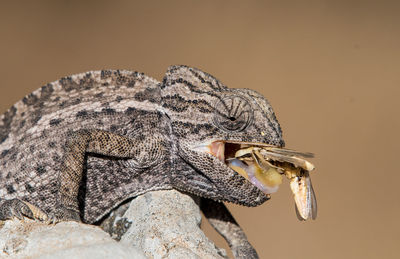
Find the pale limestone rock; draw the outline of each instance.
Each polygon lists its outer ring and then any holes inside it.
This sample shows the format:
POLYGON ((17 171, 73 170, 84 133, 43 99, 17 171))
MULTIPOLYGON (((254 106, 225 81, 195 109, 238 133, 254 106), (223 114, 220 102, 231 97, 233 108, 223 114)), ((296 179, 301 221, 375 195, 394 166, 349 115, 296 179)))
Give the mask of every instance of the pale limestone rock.
POLYGON ((0 258, 38 258, 42 259, 55 258, 59 259, 74 258, 135 258, 139 259, 146 258, 186 259, 199 258, 227 258, 225 250, 217 248, 204 234, 200 228, 201 214, 198 206, 191 196, 173 190, 171 191, 156 191, 147 193, 132 200, 126 213, 123 207, 115 211, 109 226, 114 226, 117 231, 121 241, 117 242, 99 227, 75 222, 63 222, 53 225, 37 222, 27 219, 23 222, 18 220, 7 220, 0 229, 0 258))
POLYGON ((133 200, 123 217, 127 218, 131 223, 130 227, 121 239, 121 243, 135 245, 139 247, 148 257, 155 258, 226 258, 226 254, 225 250, 217 248, 205 235, 200 228, 201 218, 201 214, 198 206, 191 196, 173 190, 171 191, 156 191, 147 193, 133 200))
POLYGON ((141 251, 131 246, 125 245, 110 238, 108 234, 103 231, 98 227, 74 222, 64 222, 54 225, 50 225, 27 220, 24 222, 17 220, 10 220, 5 222, 4 226, 0 230, 0 258, 38 258, 42 259, 53 258, 61 259, 74 258, 134 258, 141 259, 146 258, 141 251))

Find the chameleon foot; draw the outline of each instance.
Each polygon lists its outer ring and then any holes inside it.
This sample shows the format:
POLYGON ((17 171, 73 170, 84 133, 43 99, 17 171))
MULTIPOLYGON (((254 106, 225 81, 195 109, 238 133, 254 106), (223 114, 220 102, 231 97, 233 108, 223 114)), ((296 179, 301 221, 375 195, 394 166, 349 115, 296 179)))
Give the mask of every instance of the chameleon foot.
POLYGON ((48 219, 48 223, 54 224, 59 222, 66 221, 75 221, 80 222, 81 220, 80 221, 79 211, 73 210, 75 209, 71 209, 61 206, 57 206, 57 207, 54 211, 50 213, 48 219))
POLYGON ((0 220, 6 220, 11 219, 15 217, 21 220, 23 220, 25 216, 26 217, 34 219, 35 217, 35 212, 31 210, 36 208, 36 207, 28 203, 18 199, 12 199, 8 200, 4 200, 0 205, 0 220))
POLYGON ((231 249, 235 259, 257 259, 259 258, 257 253, 250 243, 246 242, 248 243, 244 243, 239 246, 233 247, 231 247, 231 249))

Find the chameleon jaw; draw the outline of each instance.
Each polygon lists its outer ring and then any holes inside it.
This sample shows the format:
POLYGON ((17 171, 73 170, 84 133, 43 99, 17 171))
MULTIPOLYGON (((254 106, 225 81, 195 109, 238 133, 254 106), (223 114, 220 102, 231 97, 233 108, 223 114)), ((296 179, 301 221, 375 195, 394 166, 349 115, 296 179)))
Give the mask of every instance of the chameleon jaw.
POLYGON ((244 155, 241 151, 252 144, 248 142, 222 141, 218 140, 196 147, 196 150, 206 152, 217 158, 220 161, 229 169, 234 171, 246 179, 268 196, 278 190, 279 186, 282 182, 281 172, 279 172, 273 167, 264 170, 256 163, 252 157, 248 157, 243 159, 236 157, 244 155))
POLYGON ((226 166, 236 172, 249 181, 268 196, 277 191, 284 175, 289 179, 296 206, 296 213, 299 220, 315 219, 317 214, 317 205, 314 192, 309 175, 310 171, 314 170, 314 165, 301 157, 312 157, 312 153, 304 153, 274 146, 262 143, 257 143, 233 141, 223 141, 217 140, 196 147, 196 150, 206 152, 217 158, 226 166))

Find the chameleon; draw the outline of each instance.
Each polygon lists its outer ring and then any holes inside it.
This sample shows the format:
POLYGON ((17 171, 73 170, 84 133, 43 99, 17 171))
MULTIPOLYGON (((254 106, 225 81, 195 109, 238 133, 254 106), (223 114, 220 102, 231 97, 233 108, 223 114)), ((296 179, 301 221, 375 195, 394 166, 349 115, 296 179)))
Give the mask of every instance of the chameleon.
POLYGON ((236 258, 259 258, 240 227, 222 202, 229 202, 246 206, 258 206, 271 198, 227 165, 222 158, 236 152, 239 148, 237 143, 263 143, 278 147, 284 146, 281 127, 269 102, 260 94, 253 90, 242 88, 229 88, 211 75, 198 69, 182 65, 170 66, 161 82, 142 73, 124 70, 101 70, 73 75, 45 85, 20 100, 0 116, 0 220, 28 217, 55 222, 72 220, 92 224, 98 222, 120 204, 129 199, 150 191, 174 189, 201 197, 201 209, 212 225, 228 242, 236 258))

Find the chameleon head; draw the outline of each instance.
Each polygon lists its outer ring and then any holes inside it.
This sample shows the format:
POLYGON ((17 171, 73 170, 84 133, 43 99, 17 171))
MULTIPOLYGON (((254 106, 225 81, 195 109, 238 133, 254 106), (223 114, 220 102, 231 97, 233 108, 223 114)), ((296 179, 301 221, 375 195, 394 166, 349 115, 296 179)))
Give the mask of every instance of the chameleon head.
POLYGON ((234 145, 227 147, 224 141, 241 141, 266 143, 278 146, 284 145, 281 130, 273 111, 267 100, 261 95, 254 91, 246 89, 229 89, 214 77, 197 69, 184 66, 172 66, 168 70, 161 86, 162 105, 165 112, 170 119, 171 128, 178 159, 182 159, 196 171, 193 187, 193 192, 204 197, 208 197, 216 200, 232 202, 248 206, 257 206, 270 198, 258 188, 234 170, 224 161, 220 159, 222 155, 230 157, 222 152, 233 152, 241 146, 234 145), (217 152, 217 156, 207 150, 210 146, 217 152), (203 187, 196 189, 196 185, 203 187))
POLYGON ((263 96, 252 90, 246 89, 229 89, 212 76, 197 69, 184 66, 172 66, 168 70, 161 86, 162 105, 171 122, 171 127, 178 157, 183 160, 198 172, 194 185, 202 185, 201 190, 197 189, 192 190, 197 194, 217 200, 227 201, 249 206, 257 206, 270 198, 270 194, 277 190, 282 181, 283 169, 279 171, 275 165, 262 165, 253 158, 249 159, 245 156, 240 156, 236 153, 256 143, 270 147, 280 148, 284 145, 281 129, 271 106, 263 96))

